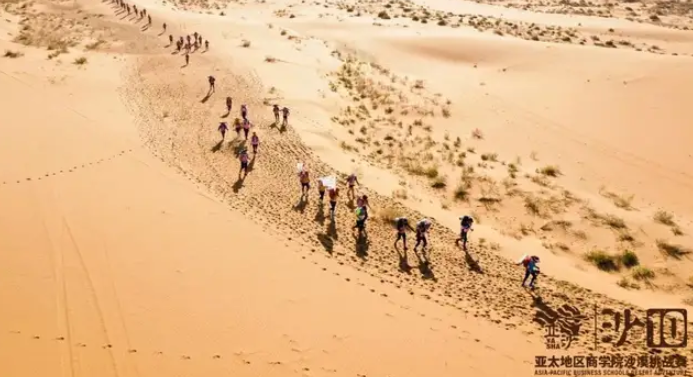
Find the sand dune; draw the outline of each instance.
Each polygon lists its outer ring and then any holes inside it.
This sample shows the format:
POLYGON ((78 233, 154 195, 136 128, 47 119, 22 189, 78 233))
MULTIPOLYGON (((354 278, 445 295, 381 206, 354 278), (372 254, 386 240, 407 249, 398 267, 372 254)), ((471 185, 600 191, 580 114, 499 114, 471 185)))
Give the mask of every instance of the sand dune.
MULTIPOLYGON (((597 320, 592 307, 635 308, 691 305, 691 172, 687 148, 690 87, 679 83, 690 74, 688 32, 651 24, 531 12, 464 2, 334 3, 136 3, 147 15, 135 16, 113 3, 83 0, 73 3, 5 2, 1 26, 0 95, 1 154, 0 189, 2 217, 0 296, 10 309, 0 312, 0 370, 13 375, 292 375, 387 376, 533 375, 534 356, 548 354, 536 312, 550 313, 565 304, 578 306, 589 324, 597 320), (295 168, 304 162, 314 177, 337 174, 343 187, 344 175, 356 171, 373 208, 366 236, 352 231, 355 204, 342 193, 333 222, 314 190, 302 201, 295 168), (220 121, 232 121, 244 103, 262 143, 246 178, 239 176, 237 152, 247 144, 232 132, 222 141, 216 129, 220 121), (394 248, 393 217, 433 218, 432 247, 426 254, 394 248), (543 257, 538 292, 519 287, 523 271, 511 262, 526 252, 543 257), (456 248, 457 217, 464 212, 478 220, 469 253, 456 248), (188 63, 167 39, 199 32, 211 47, 190 52, 188 63), (288 128, 273 123, 272 103, 292 109, 288 128), (610 47, 602 37, 611 27, 625 43, 610 47), (233 96, 233 111, 225 115, 224 98, 233 96), (217 77, 216 90, 209 94, 206 77, 217 77)), ((570 350, 575 353, 639 355, 649 351, 635 339, 619 349, 593 349, 595 330, 585 324, 570 350)), ((607 337, 610 330, 599 328, 597 337, 607 337)))

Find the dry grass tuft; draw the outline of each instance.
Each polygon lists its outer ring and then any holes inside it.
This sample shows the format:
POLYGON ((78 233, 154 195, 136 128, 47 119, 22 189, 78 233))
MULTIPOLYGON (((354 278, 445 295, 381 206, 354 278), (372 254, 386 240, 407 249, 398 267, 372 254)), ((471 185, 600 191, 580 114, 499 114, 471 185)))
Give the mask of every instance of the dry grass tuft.
POLYGON ((585 254, 585 259, 593 264, 598 268, 603 271, 611 272, 619 270, 619 266, 618 259, 614 256, 603 251, 595 250, 585 254))
POLYGON ((557 177, 562 174, 561 173, 560 169, 558 166, 552 165, 547 165, 547 166, 537 169, 537 173, 544 175, 544 176, 557 177))
POLYGON ((664 240, 656 240, 656 244, 660 252, 666 256, 671 257, 675 259, 680 259, 685 256, 691 253, 691 250, 680 245, 670 243, 664 240))
POLYGON ((277 59, 271 56, 266 56, 265 58, 265 62, 272 63, 278 62, 277 61, 277 59))
POLYGON ((634 197, 633 195, 627 196, 618 194, 608 191, 603 187, 599 191, 602 196, 603 196, 609 199, 613 202, 616 207, 628 210, 633 210, 632 204, 634 197))
POLYGON ((251 45, 251 41, 247 40, 243 40, 241 46, 245 48, 249 48, 251 45))
POLYGON ((673 227, 677 225, 672 214, 662 210, 658 210, 654 215, 654 221, 661 224, 673 227))
POLYGON ((620 263, 624 266, 628 268, 631 268, 639 265, 639 259, 637 255, 633 252, 629 250, 625 250, 620 256, 620 263))
POLYGON ((642 281, 646 281, 646 282, 654 278, 655 277, 655 273, 653 271, 646 267, 642 266, 637 266, 632 269, 631 275, 635 280, 642 281))
POLYGON ((80 58, 76 58, 73 62, 73 64, 78 65, 85 65, 88 61, 86 57, 78 57, 80 58))
POLYGON ((5 50, 4 57, 9 58, 18 58, 24 55, 22 52, 17 51, 5 50))

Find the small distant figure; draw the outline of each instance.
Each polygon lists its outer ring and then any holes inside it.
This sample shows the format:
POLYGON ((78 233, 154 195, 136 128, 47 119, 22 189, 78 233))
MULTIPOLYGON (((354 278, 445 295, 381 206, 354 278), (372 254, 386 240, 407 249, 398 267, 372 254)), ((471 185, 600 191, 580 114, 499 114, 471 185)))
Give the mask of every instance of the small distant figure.
POLYGON ((200 46, 202 45, 203 39, 200 33, 199 35, 198 33, 197 40, 200 46))
POLYGON ((304 167, 299 173, 299 180, 301 184, 301 196, 304 197, 307 195, 310 187, 310 175, 308 170, 304 167))
POLYGON ((403 243, 403 248, 406 252, 407 248, 406 237, 406 230, 408 229, 413 232, 415 231, 411 226, 408 221, 407 217, 399 217, 395 219, 395 224, 396 228, 397 236, 395 243, 394 244, 396 248, 398 243, 401 239, 403 243))
POLYGON ((189 53, 186 53, 185 56, 185 60, 186 64, 185 64, 186 66, 189 65, 189 61, 190 57, 189 53))
POLYGON ((279 124, 280 110, 279 106, 275 104, 273 107, 273 112, 275 119, 275 124, 279 124))
POLYGON ((172 44, 173 44, 173 37, 170 33, 169 38, 169 43, 172 44))
POLYGON ((225 136, 227 129, 228 131, 228 126, 226 122, 221 122, 218 128, 219 132, 220 132, 222 137, 222 141, 225 140, 225 136))
POLYGON ((245 174, 243 176, 244 179, 247 176, 248 172, 248 165, 249 159, 247 149, 242 149, 239 155, 239 159, 241 163, 241 166, 239 172, 239 179, 241 175, 241 173, 245 174))
POLYGON ((178 52, 180 52, 182 48, 182 43, 179 39, 179 41, 177 41, 176 46, 178 52))
POLYGON ((330 205, 330 215, 333 222, 335 218, 337 201, 339 194, 339 189, 336 187, 331 187, 328 189, 328 193, 330 205))
POLYGON ((474 220, 470 217, 466 215, 460 218, 461 222, 460 238, 456 239, 456 244, 459 248, 460 241, 462 241, 462 247, 464 251, 467 251, 468 233, 470 230, 473 231, 472 226, 474 220))
POLYGON ((195 41, 193 45, 194 51, 197 51, 199 48, 198 41, 195 41))
POLYGON ((320 203, 322 204, 326 190, 326 187, 321 179, 319 179, 318 182, 317 189, 318 187, 319 199, 320 203))
POLYGON ((137 15, 139 15, 138 9, 136 5, 133 5, 133 12, 137 15))
MULTIPOLYGON (((167 24, 165 23, 164 22, 162 26, 163 28, 163 32, 166 32, 167 30, 167 24)), ((170 36, 171 40, 172 42, 172 36, 170 36)))
POLYGON ((208 78, 209 86, 209 93, 213 93, 215 90, 215 77, 210 75, 208 78))
POLYGON ((147 15, 148 23, 148 25, 152 25, 152 19, 150 15, 147 15))
POLYGON ((232 109, 232 98, 230 97, 226 97, 226 102, 227 114, 231 114, 230 113, 232 109))
POLYGON ((242 127, 242 126, 241 122, 239 118, 235 118, 234 123, 234 128, 237 134, 237 138, 240 138, 240 134, 242 127))
POLYGON ((205 40, 205 50, 209 50, 209 41, 207 40, 205 40))
POLYGON ((417 223, 416 230, 416 243, 414 249, 415 253, 420 244, 422 245, 422 252, 426 252, 427 246, 428 246, 427 237, 428 232, 432 226, 432 222, 428 219, 424 218, 417 223))
POLYGON ((246 119, 244 119, 242 124, 243 126, 243 130, 245 138, 245 140, 248 140, 248 138, 250 127, 253 125, 246 119))
POLYGON ((241 117, 245 120, 247 120, 248 112, 247 106, 244 104, 242 104, 241 107, 241 117))
POLYGON ((186 38, 187 43, 189 44, 191 43, 191 39, 190 35, 187 35, 186 38))
POLYGON ((289 110, 287 107, 283 107, 282 110, 283 121, 282 124, 283 126, 287 126, 288 124, 289 110))
POLYGON ((253 132, 251 139, 251 143, 253 151, 253 154, 257 154, 258 149, 260 141, 258 135, 255 133, 257 132, 253 132))
POLYGON ((348 190, 347 194, 350 199, 353 200, 355 196, 355 193, 354 188, 356 184, 360 184, 354 172, 347 177, 348 190))
POLYGON ((131 13, 131 10, 129 5, 126 6, 127 13, 128 17, 131 13))

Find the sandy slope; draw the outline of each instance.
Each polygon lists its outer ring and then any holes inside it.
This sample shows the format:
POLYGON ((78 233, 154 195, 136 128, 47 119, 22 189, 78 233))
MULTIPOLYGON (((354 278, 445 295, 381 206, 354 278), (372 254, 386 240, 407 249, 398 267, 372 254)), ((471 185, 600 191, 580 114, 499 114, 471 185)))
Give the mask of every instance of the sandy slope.
MULTIPOLYGON (((593 47, 554 45, 478 33, 475 29, 404 25, 374 26, 369 18, 341 21, 348 17, 337 8, 283 3, 246 4, 230 7, 228 17, 186 14, 169 6, 145 4, 156 21, 150 29, 108 4, 86 1, 54 7, 40 2, 39 10, 66 18, 41 36, 43 48, 57 42, 49 36, 63 33, 106 41, 92 53, 81 41, 45 61, 45 50, 19 47, 26 55, 3 60, 0 194, 8 209, 2 216, 0 294, 14 309, 0 314, 0 364, 16 374, 208 375, 229 372, 243 375, 530 375, 533 356, 544 353, 536 311, 550 312, 565 303, 579 306, 592 322, 594 314, 585 308, 676 305, 689 291, 690 260, 663 256, 654 247, 655 239, 671 237, 669 226, 651 223, 657 205, 676 211, 680 243, 690 243, 689 169, 684 142, 692 136, 685 128, 690 87, 670 88, 690 73, 687 58, 593 47), (343 198, 333 223, 312 195, 307 202, 299 202, 296 162, 307 163, 314 176, 359 171, 374 209, 367 237, 356 237, 351 230, 353 204, 343 198), (581 258, 586 248, 635 249, 644 265, 657 270, 651 287, 672 293, 616 288, 616 279, 631 275, 628 269, 609 276, 589 266, 581 258), (248 105, 262 143, 247 179, 238 179, 235 152, 244 142, 233 139, 221 142, 215 128, 220 120, 232 118, 241 102, 248 105), (389 215, 436 218, 430 261, 393 249, 389 215), (448 188, 436 191, 394 157, 392 136, 410 144, 400 144, 401 153, 415 155, 416 143, 428 145, 438 168, 449 180, 448 188), (521 271, 509 262, 518 255, 530 251, 542 255, 548 276, 542 276, 538 295, 518 287, 521 271), (211 41, 212 51, 193 53, 187 67, 160 31, 162 21, 174 36, 197 31, 211 41), (454 247, 456 215, 470 211, 482 222, 468 255, 454 247), (451 192, 462 167, 475 167, 475 185, 466 201, 450 201, 451 192), (527 200, 562 195, 566 204, 546 217, 526 214, 527 200), (497 208, 481 207, 479 187, 502 180, 506 188, 497 208), (638 196, 633 209, 615 208, 599 186, 628 191, 638 196), (283 130, 272 124, 269 103, 292 107, 291 127, 283 130), (408 136, 382 114, 389 105, 402 122, 423 120, 408 136), (542 230, 550 222, 569 219, 575 228, 565 234, 542 230), (535 169, 559 163, 565 176, 536 178, 535 169), (616 213, 628 223, 616 230, 603 227, 604 213, 616 213), (505 184, 510 160, 523 156, 519 176, 505 184), (446 166, 443 156, 466 151, 466 161, 446 166), (227 94, 236 101, 230 118, 223 118, 223 102, 227 94), (374 103, 369 116, 355 115, 346 109, 374 103), (377 108, 375 102, 400 91, 400 101, 377 108), (217 92, 207 97, 206 75, 217 76, 217 92), (651 123, 660 120, 658 139, 650 138, 651 123), (474 128, 483 128, 483 141, 468 136, 474 128), (413 79, 425 79, 425 88, 413 90, 413 79), (28 362, 38 352, 51 363, 28 362), (552 245, 568 245, 570 252, 558 253, 552 245), (88 64, 68 64, 83 54, 88 64), (636 237, 630 245, 613 237, 636 237), (288 8, 299 15, 294 20, 285 17, 288 8), (530 230, 518 238, 515 226, 530 230), (586 240, 574 237, 578 230, 589 235, 586 240), (453 117, 435 115, 447 108, 453 117), (499 153, 491 161, 480 154, 499 153)), ((584 326, 574 352, 591 352, 591 329, 584 326)), ((39 16, 23 33, 36 36, 37 23, 51 24, 39 16)), ((636 340, 620 353, 644 352, 636 340)), ((15 36, 19 29, 16 19, 2 26, 15 36)), ((364 5, 364 10, 377 14, 378 6, 364 5)), ((550 23, 544 15, 531 20, 550 23)))
MULTIPOLYGON (((456 312, 383 285, 379 281, 315 256, 291 243, 283 243, 173 173, 129 137, 133 122, 116 100, 116 87, 98 71, 84 71, 68 66, 54 73, 69 76, 64 87, 39 89, 47 63, 35 60, 33 66, 5 65, 0 80, 3 89, 1 122, 3 126, 2 160, 14 162, 2 165, 0 194, 3 204, 0 285, 0 296, 5 304, 0 319, 0 367, 5 375, 73 376, 204 375, 227 373, 252 376, 321 375, 453 375, 472 370, 477 376, 531 369, 532 353, 542 352, 540 343, 516 332, 477 323, 461 323, 456 312), (82 96, 74 103, 64 94, 68 91, 82 96), (39 112, 32 108, 32 103, 44 103, 39 112)), ((92 60, 106 72, 120 69, 106 57, 92 60)))

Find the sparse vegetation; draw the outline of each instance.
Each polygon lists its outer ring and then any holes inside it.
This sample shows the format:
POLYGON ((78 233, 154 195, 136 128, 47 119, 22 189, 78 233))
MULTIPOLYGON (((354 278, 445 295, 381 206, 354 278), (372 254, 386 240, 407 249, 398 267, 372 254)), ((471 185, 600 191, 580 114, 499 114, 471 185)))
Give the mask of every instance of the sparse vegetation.
POLYGON ((637 255, 633 251, 627 250, 620 255, 620 263, 624 266, 628 268, 632 268, 639 265, 639 259, 637 255))
POLYGON ((619 269, 618 261, 615 256, 599 250, 589 252, 585 255, 585 259, 592 263, 601 270, 609 272, 616 271, 619 269))
POLYGON ((648 281, 654 278, 655 277, 655 273, 653 271, 646 267, 642 266, 637 266, 633 268, 631 272, 631 276, 636 280, 641 281, 648 281))
POLYGON ((661 253, 668 257, 671 257, 675 259, 679 259, 691 253, 692 251, 680 245, 670 243, 664 240, 658 239, 656 242, 657 247, 661 253))
POLYGON ((85 57, 78 57, 80 58, 76 58, 73 63, 76 65, 83 65, 87 63, 87 58, 85 57))
POLYGON ((658 210, 654 215, 654 220, 658 223, 669 226, 673 227, 677 225, 672 214, 662 210, 658 210))
POLYGON ((438 189, 442 189, 446 187, 447 186, 446 179, 446 178, 442 176, 438 176, 434 178, 431 184, 431 187, 438 189))
POLYGON ((266 56, 265 58, 265 62, 271 63, 275 63, 277 60, 277 59, 271 56, 266 56))
POLYGON ((615 206, 627 210, 633 209, 632 205, 632 201, 635 199, 633 195, 628 196, 624 195, 620 195, 606 190, 603 186, 600 190, 600 194, 605 197, 609 199, 613 202, 615 206))
POLYGON ((547 165, 547 166, 537 169, 537 173, 544 175, 544 176, 557 177, 562 174, 561 173, 560 169, 558 166, 552 165, 547 165))
POLYGON ((4 57, 9 58, 16 58, 20 57, 24 55, 22 52, 9 50, 5 50, 4 57))
POLYGON ((241 46, 245 48, 249 48, 251 45, 251 41, 247 40, 243 40, 241 46))

